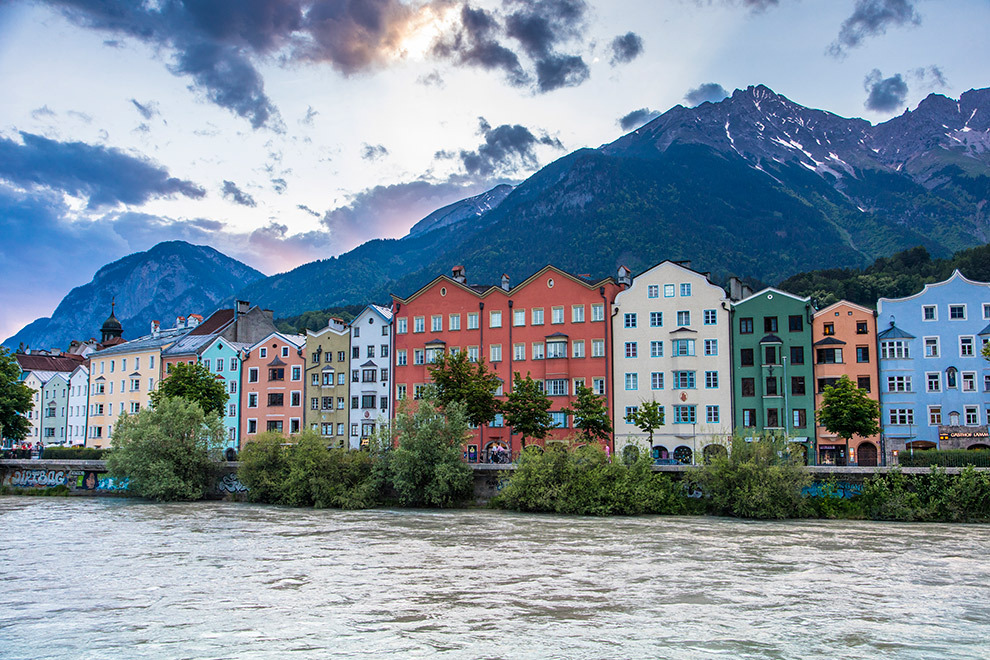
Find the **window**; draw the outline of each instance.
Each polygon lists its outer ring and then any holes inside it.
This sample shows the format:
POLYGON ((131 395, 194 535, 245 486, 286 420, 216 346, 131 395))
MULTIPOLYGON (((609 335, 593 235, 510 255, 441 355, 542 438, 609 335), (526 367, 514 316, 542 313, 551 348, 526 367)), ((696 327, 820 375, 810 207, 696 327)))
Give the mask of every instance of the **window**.
POLYGON ((553 324, 564 324, 564 306, 556 306, 552 307, 551 322, 553 324))
POLYGON ((804 364, 804 346, 792 346, 790 349, 791 364, 804 364))
POLYGON ((720 422, 719 406, 715 405, 707 405, 706 408, 706 423, 712 424, 716 424, 720 422))
POLYGON ((765 394, 768 396, 779 396, 778 385, 778 381, 777 377, 773 376, 767 376, 765 379, 765 394))
POLYGON ((856 334, 868 334, 868 325, 866 321, 856 321, 856 334))
POLYGON ((818 378, 817 381, 817 392, 820 394, 824 393, 826 388, 835 386, 839 379, 837 378, 818 378))
POLYGON ((756 409, 743 409, 743 427, 755 427, 756 413, 756 409))
POLYGON ((806 413, 805 409, 794 409, 792 412, 792 423, 794 427, 799 428, 804 428, 807 424, 807 420, 806 413))
POLYGON ((498 328, 502 327, 502 312, 499 310, 491 310, 490 313, 490 328, 498 328))
POLYGON ((567 396, 568 392, 568 379, 547 379, 545 382, 545 393, 549 396, 567 396))
POLYGON ((572 323, 583 323, 585 320, 585 305, 573 305, 572 308, 572 323))
POLYGON ((789 329, 790 332, 799 332, 803 331, 803 323, 804 321, 802 315, 791 315, 788 317, 789 329))
POLYGON ((691 283, 680 283, 680 296, 687 297, 691 296, 691 283))
POLYGON ((401 349, 396 351, 396 366, 407 366, 407 349, 401 349))
POLYGON ((674 405, 675 418, 673 422, 677 423, 694 424, 696 421, 696 406, 692 405, 674 405))
POLYGON ((361 395, 360 400, 361 409, 374 409, 376 406, 376 396, 373 394, 364 394, 366 395, 361 395))
POLYGON ((753 318, 750 317, 746 318, 739 318, 739 334, 752 334, 754 331, 753 318))
POLYGON ((637 314, 633 313, 624 313, 624 328, 637 328, 637 314))
POLYGON ((253 419, 249 419, 247 422, 247 433, 251 434, 255 434, 257 431, 257 420, 253 419))
POLYGON ((502 349, 501 344, 494 344, 490 346, 490 353, 489 362, 502 362, 502 349))
POLYGON ((361 370, 361 382, 376 382, 377 370, 374 368, 367 368, 361 370))
POLYGON ((130 381, 130 391, 135 392, 140 390, 140 379, 136 378, 132 378, 130 381))
POLYGON ((284 381, 284 373, 285 369, 282 367, 269 367, 268 381, 284 381))
POLYGON ((934 426, 941 425, 942 421, 941 406, 928 406, 929 418, 929 424, 934 426))
POLYGON ((976 372, 962 372, 962 391, 967 392, 976 392, 976 372))
POLYGON ((764 364, 779 364, 777 346, 764 346, 764 364))
POLYGON ((353 360, 354 359, 356 359, 360 358, 360 347, 358 346, 354 346, 351 351, 353 360))
POLYGON ((532 308, 531 311, 531 325, 544 325, 544 308, 532 308))
POLYGON ((663 357, 663 342, 658 340, 654 340, 650 342, 650 357, 656 358, 659 357, 663 357))
POLYGON ((292 375, 291 377, 293 381, 301 381, 302 367, 297 365, 292 367, 291 373, 292 375))
POLYGON ((651 389, 656 390, 660 390, 664 388, 664 376, 663 372, 651 372, 651 389))
POLYGON ((548 341, 546 344, 546 359, 566 358, 567 354, 567 341, 548 341))
MULTIPOLYGON (((389 356, 389 347, 387 344, 384 344, 380 345, 380 356, 383 358, 388 358, 389 356)), ((386 327, 388 326, 383 326, 386 327)))
POLYGON ((830 336, 835 334, 834 323, 823 323, 823 335, 830 336))
POLYGON ((939 337, 927 337, 924 339, 925 353, 925 358, 939 357, 939 337))
POLYGON ((970 336, 964 336, 959 338, 959 347, 960 357, 971 357, 975 355, 975 346, 974 337, 970 336))
POLYGON ((755 396, 755 378, 748 377, 750 378, 742 378, 740 390, 741 390, 741 396, 746 397, 751 397, 755 396))
POLYGON ((890 340, 881 342, 881 359, 902 359, 910 358, 909 344, 904 340, 890 340))
POLYGON ((284 393, 269 393, 267 399, 269 407, 276 407, 284 405, 284 393))
POLYGON ((248 404, 247 404, 249 408, 254 408, 258 406, 258 393, 249 393, 248 396, 248 404))
POLYGON ((956 369, 953 367, 949 367, 946 371, 946 387, 949 389, 955 389, 957 386, 957 378, 958 374, 956 369))
POLYGON ((703 313, 703 321, 704 325, 717 325, 717 310, 713 309, 706 309, 703 313))
POLYGON ((933 321, 937 320, 937 307, 934 305, 926 305, 922 307, 923 311, 923 321, 933 321))
POLYGON ((387 381, 389 376, 388 369, 383 367, 380 371, 380 379, 383 383, 387 381))
POLYGON ((237 408, 236 404, 232 403, 228 405, 228 416, 232 417, 236 416, 237 412, 237 408))
POLYGON ((597 395, 604 395, 606 390, 606 382, 605 378, 593 378, 592 382, 592 386, 593 392, 597 395))
POLYGON ((544 353, 545 345, 541 342, 539 343, 532 343, 532 360, 544 360, 544 353))
POLYGON ((648 298, 659 298, 659 285, 648 285, 648 298))
POLYGON ((638 355, 638 349, 637 342, 625 342, 624 347, 624 354, 626 358, 636 358, 638 355))
POLYGON ((750 348, 740 349, 740 366, 754 366, 754 349, 750 348))
POLYGON ((966 320, 966 305, 949 305, 949 316, 950 320, 966 320))
POLYGON ((287 346, 283 346, 281 352, 281 356, 284 357, 288 357, 289 355, 289 347, 287 346))
POLYGON ((514 344, 513 349, 513 360, 518 361, 524 361, 526 358, 525 344, 514 344))
POLYGON ((345 385, 346 383, 346 372, 342 371, 337 374, 337 384, 340 385, 345 385))
POLYGON ((791 391, 792 395, 799 396, 805 395, 806 391, 805 386, 805 376, 791 376, 791 391))
POLYGON ((467 314, 467 330, 479 329, 479 312, 471 312, 467 314))
POLYGON ((816 350, 816 364, 840 364, 843 362, 842 357, 842 349, 838 348, 829 348, 821 349, 822 348, 816 350))
MULTIPOLYGON (((141 404, 137 402, 131 402, 130 407, 130 413, 135 414, 139 412, 141 407, 141 404)), ((54 435, 54 429, 45 429, 52 431, 52 435, 54 435)))
POLYGON ((603 339, 593 339, 592 342, 592 357, 604 357, 605 353, 605 343, 603 339))
POLYGON ((713 389, 718 388, 719 384, 718 371, 705 371, 705 387, 708 389, 713 389))
POLYGON ((704 339, 704 356, 718 356, 718 339, 704 339))
POLYGON ((422 349, 414 349, 414 365, 423 365, 425 362, 425 351, 422 349))
MULTIPOLYGON (((461 318, 460 314, 449 314, 448 327, 450 331, 459 331, 461 328, 461 318)), ((383 351, 383 358, 384 356, 384 349, 383 351)))
POLYGON ((513 309, 513 326, 518 327, 525 326, 526 309, 513 309))
POLYGON ((675 293, 675 284, 664 284, 664 297, 674 297, 675 293))
POLYGON ((639 407, 635 406, 626 406, 624 418, 627 423, 634 424, 633 417, 637 412, 639 407))
POLYGON ((663 327, 663 313, 661 312, 655 311, 650 313, 650 327, 663 327))
POLYGON ((352 423, 351 426, 351 436, 357 437, 358 435, 358 424, 356 423, 352 423))
POLYGON ((358 409, 360 400, 359 396, 355 395, 351 397, 351 409, 358 409))
POLYGON ((779 428, 780 425, 779 420, 779 410, 775 408, 767 409, 767 428, 779 428))
POLYGON ((926 392, 941 392, 941 376, 940 372, 926 372, 926 392))
POLYGON ((912 392, 911 381, 911 376, 888 376, 887 380, 888 382, 888 392, 912 392))
POLYGON ((690 311, 678 311, 676 315, 677 321, 677 325, 680 327, 685 327, 690 325, 690 311))
POLYGON ((338 351, 338 355, 337 360, 340 362, 344 362, 346 359, 346 351, 338 351))
POLYGON ((396 334, 406 334, 408 330, 407 318, 404 317, 396 319, 396 334))
POLYGON ((856 359, 857 363, 868 363, 870 360, 870 351, 868 346, 856 346, 856 359))
POLYGON ((598 321, 605 321, 605 314, 604 303, 595 303, 591 305, 591 319, 593 322, 598 321))
POLYGON ((443 330, 442 315, 431 315, 431 332, 442 332, 443 330))
POLYGON ((907 425, 914 424, 913 409, 907 408, 894 408, 889 411, 889 423, 892 425, 907 425))
POLYGON ((695 389, 695 371, 674 371, 673 374, 674 382, 673 387, 676 389, 695 389))
POLYGON ((983 303, 983 318, 986 320, 990 320, 990 303, 983 303))
POLYGON ((585 357, 585 344, 584 340, 573 340, 571 344, 572 350, 572 357, 577 358, 581 358, 585 357))
POLYGON ((419 316, 414 318, 414 324, 413 333, 421 333, 425 332, 425 317, 419 316))
POLYGON ((301 392, 295 391, 290 393, 290 406, 298 407, 301 406, 301 392))
POLYGON ((404 384, 398 384, 396 387, 396 400, 403 400, 406 398, 407 386, 404 384))
POLYGON ((625 373, 624 376, 625 390, 638 390, 638 373, 625 373))
POLYGON ((671 357, 686 356, 695 356, 695 339, 676 339, 671 341, 671 357))
POLYGON ((774 333, 778 332, 778 320, 776 316, 771 316, 767 317, 764 317, 764 332, 769 333, 774 333))
POLYGON ((467 348, 468 358, 469 362, 478 362, 479 358, 479 346, 470 346, 467 348))
POLYGON ((360 327, 353 327, 352 329, 353 337, 355 338, 359 338, 360 336, 360 327))

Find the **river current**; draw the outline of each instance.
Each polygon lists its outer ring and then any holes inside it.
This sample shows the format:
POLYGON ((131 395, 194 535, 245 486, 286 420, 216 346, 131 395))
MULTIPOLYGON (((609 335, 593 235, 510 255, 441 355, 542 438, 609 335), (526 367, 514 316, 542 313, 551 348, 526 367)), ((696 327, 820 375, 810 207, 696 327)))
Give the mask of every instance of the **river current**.
POLYGON ((582 518, 481 511, 374 510, 353 512, 304 510, 231 503, 156 504, 122 499, 1 497, 0 502, 0 659, 74 658, 504 658, 990 658, 990 526, 829 521, 754 522, 700 517, 582 518))

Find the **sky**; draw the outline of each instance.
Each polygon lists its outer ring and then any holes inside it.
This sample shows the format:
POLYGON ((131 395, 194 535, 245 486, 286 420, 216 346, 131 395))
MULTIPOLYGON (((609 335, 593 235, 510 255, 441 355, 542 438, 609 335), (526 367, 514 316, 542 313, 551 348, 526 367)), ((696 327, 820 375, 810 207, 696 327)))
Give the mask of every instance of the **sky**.
POLYGON ((800 104, 878 123, 906 111, 932 92, 956 98, 967 89, 990 86, 990 0, 144 0, 0 1, 0 337, 8 337, 34 318, 49 316, 69 289, 84 284, 106 263, 164 240, 180 239, 217 248, 269 275, 343 253, 372 238, 397 238, 434 209, 505 183, 518 183, 546 164, 576 149, 608 143, 672 107, 718 101, 736 89, 762 83, 800 104))

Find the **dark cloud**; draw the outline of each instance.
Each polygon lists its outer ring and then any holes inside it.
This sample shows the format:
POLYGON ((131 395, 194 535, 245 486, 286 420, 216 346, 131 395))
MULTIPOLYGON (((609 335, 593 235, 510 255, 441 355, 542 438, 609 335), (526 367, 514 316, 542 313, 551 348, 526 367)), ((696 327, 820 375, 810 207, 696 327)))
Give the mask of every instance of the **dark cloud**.
POLYGON ((388 149, 382 145, 374 145, 364 144, 361 153, 362 159, 373 161, 380 159, 389 154, 388 149))
POLYGON ((304 204, 297 204, 297 208, 303 211, 312 216, 317 218, 321 217, 321 214, 304 204))
POLYGON ((150 120, 154 117, 160 114, 158 108, 158 104, 152 100, 143 104, 133 98, 130 101, 142 117, 146 120, 150 120))
POLYGON ((701 103, 708 102, 716 103, 728 97, 729 93, 719 84, 712 82, 702 84, 697 87, 690 90, 686 93, 684 98, 691 106, 700 105, 701 103))
POLYGON ((271 182, 276 193, 281 195, 286 191, 287 187, 287 181, 283 178, 272 178, 271 182))
POLYGON ((523 71, 518 55, 498 42, 505 31, 496 15, 485 10, 464 5, 461 9, 460 28, 438 40, 433 47, 433 54, 439 58, 451 59, 459 64, 480 67, 487 70, 501 70, 509 83, 515 86, 523 86, 529 83, 530 77, 523 71))
POLYGON ((460 151, 458 156, 468 174, 474 177, 490 177, 494 175, 509 175, 521 169, 538 167, 538 162, 534 148, 540 145, 550 146, 556 149, 564 149, 560 141, 544 133, 537 137, 527 128, 521 125, 501 125, 493 129, 484 118, 479 118, 479 134, 483 136, 485 142, 473 151, 460 151))
POLYGON ((222 187, 222 196, 227 199, 237 204, 250 207, 257 207, 256 201, 251 195, 242 191, 234 182, 224 179, 222 187))
POLYGON ((915 0, 857 0, 852 15, 843 22, 837 40, 830 45, 828 52, 834 56, 841 56, 846 49, 859 46, 865 38, 884 34, 889 26, 920 25, 921 18, 915 7, 915 0))
POLYGON ((59 142, 37 135, 21 132, 22 144, 0 137, 0 178, 22 187, 48 188, 87 198, 89 207, 112 206, 119 203, 140 204, 151 198, 181 195, 192 198, 204 197, 205 191, 192 182, 170 177, 166 169, 148 159, 129 155, 117 149, 77 142, 59 142))
POLYGON ((643 52, 643 42, 640 36, 632 32, 629 32, 624 35, 618 36, 613 39, 610 45, 611 56, 610 63, 613 66, 623 63, 629 63, 643 52))
POLYGON ((32 118, 37 120, 43 117, 53 117, 57 114, 46 105, 43 106, 32 110, 31 114, 32 118))
POLYGON ((641 126, 662 114, 658 111, 644 107, 630 112, 619 119, 618 122, 621 128, 627 131, 641 126))
POLYGON ((918 81, 931 88, 938 88, 943 89, 948 87, 948 82, 941 68, 935 65, 925 67, 920 67, 911 71, 911 76, 918 81))
POLYGON ((908 91, 908 85, 899 73, 885 79, 879 69, 875 69, 864 79, 864 88, 869 94, 864 106, 869 109, 879 112, 892 112, 904 106, 908 91))

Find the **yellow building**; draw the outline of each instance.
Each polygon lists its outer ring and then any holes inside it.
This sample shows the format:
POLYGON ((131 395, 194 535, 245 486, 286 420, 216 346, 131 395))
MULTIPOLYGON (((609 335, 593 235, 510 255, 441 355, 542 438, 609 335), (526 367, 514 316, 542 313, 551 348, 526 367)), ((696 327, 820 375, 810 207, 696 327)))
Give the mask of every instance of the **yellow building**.
POLYGON ((315 332, 307 329, 305 378, 306 386, 306 400, 305 423, 327 440, 329 445, 342 447, 346 446, 349 410, 348 405, 350 350, 350 331, 341 319, 330 318, 327 327, 315 332))

